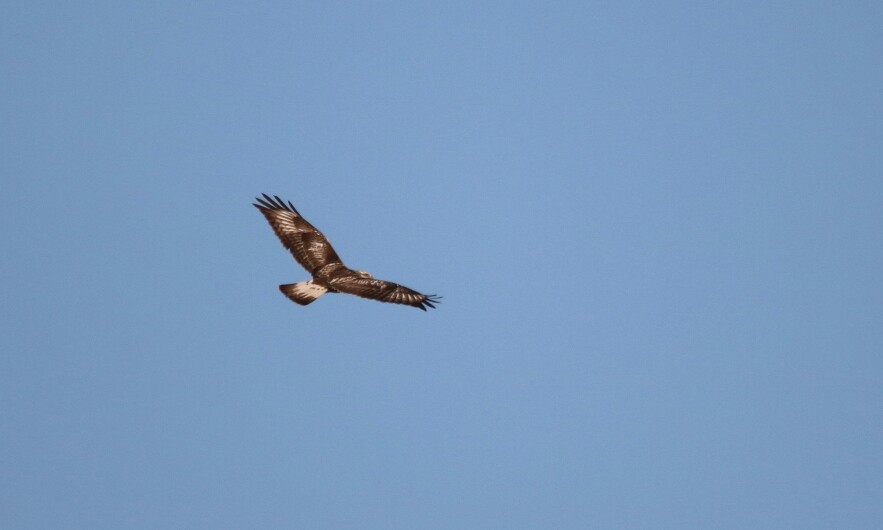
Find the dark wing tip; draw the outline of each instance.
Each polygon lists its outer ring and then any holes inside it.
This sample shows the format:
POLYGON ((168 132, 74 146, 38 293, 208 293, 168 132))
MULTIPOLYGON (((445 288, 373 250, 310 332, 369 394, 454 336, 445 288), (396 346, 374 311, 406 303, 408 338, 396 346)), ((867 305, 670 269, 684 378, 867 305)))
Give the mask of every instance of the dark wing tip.
POLYGON ((276 209, 274 204, 270 201, 257 197, 254 199, 258 202, 254 205, 261 209, 267 210, 271 210, 276 209))
POLYGON ((441 296, 434 295, 423 295, 424 299, 417 303, 416 307, 419 307, 421 310, 426 311, 426 305, 430 308, 435 308, 435 304, 439 304, 441 296))
POLYGON ((263 198, 256 197, 255 200, 258 202, 252 205, 262 210, 281 210, 288 211, 300 216, 299 213, 289 200, 287 205, 279 196, 275 195, 271 197, 265 193, 262 193, 263 198))

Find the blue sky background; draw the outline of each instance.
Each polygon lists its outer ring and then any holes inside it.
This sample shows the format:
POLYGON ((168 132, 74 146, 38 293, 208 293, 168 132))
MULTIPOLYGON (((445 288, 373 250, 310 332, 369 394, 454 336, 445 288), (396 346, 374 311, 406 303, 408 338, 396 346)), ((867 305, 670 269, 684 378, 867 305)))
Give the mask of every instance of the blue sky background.
POLYGON ((883 517, 883 238, 883 7, 877 2, 535 2, 531 3, 45 2, 5 2, 0 22, 2 224, 0 264, 0 527, 22 528, 878 528, 883 517), (346 264, 445 298, 429 313, 335 294, 301 308, 278 294, 277 285, 307 279, 250 203, 262 191, 288 198, 330 238, 346 264))

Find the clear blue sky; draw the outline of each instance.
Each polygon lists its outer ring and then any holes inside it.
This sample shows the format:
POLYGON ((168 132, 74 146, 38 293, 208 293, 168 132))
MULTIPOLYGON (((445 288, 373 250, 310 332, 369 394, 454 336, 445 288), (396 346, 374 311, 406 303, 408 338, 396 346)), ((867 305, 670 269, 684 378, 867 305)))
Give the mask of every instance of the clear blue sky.
POLYGON ((220 528, 569 528, 879 528, 883 517, 883 31, 880 2, 535 2, 531 3, 49 2, 5 2, 0 23, 2 227, 0 265, 0 526, 19 529, 220 528), (288 198, 329 237, 347 265, 446 298, 429 313, 335 294, 302 308, 282 297, 276 285, 307 279, 250 203, 262 191, 288 198))

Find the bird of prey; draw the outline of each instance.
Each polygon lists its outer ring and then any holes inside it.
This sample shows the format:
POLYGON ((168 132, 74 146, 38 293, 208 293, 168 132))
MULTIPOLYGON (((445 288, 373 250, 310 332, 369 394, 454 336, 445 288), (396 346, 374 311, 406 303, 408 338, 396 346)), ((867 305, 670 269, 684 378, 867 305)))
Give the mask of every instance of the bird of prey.
POLYGON ((263 198, 256 198, 257 203, 253 204, 265 217, 284 246, 292 254, 296 261, 312 275, 312 280, 278 286, 281 292, 297 304, 308 305, 327 292, 351 294, 383 302, 408 305, 426 311, 427 306, 431 308, 440 301, 438 295, 425 295, 398 284, 374 278, 366 271, 352 270, 345 266, 325 236, 302 217, 291 202, 286 203, 277 196, 271 197, 263 193, 263 198))

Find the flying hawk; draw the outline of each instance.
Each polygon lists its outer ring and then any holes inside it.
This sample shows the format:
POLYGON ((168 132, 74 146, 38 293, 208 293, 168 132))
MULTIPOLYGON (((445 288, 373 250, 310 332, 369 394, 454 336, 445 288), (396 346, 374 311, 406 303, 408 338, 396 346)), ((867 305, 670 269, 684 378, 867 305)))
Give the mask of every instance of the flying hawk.
POLYGON ((431 308, 440 301, 438 295, 425 295, 395 283, 375 279, 367 272, 347 268, 324 235, 301 216, 290 201, 286 204, 277 195, 272 198, 263 193, 263 199, 257 197, 254 205, 263 214, 284 246, 303 267, 313 276, 312 280, 279 286, 280 291, 295 303, 306 306, 327 292, 341 292, 384 302, 408 305, 425 311, 427 306, 431 308))

